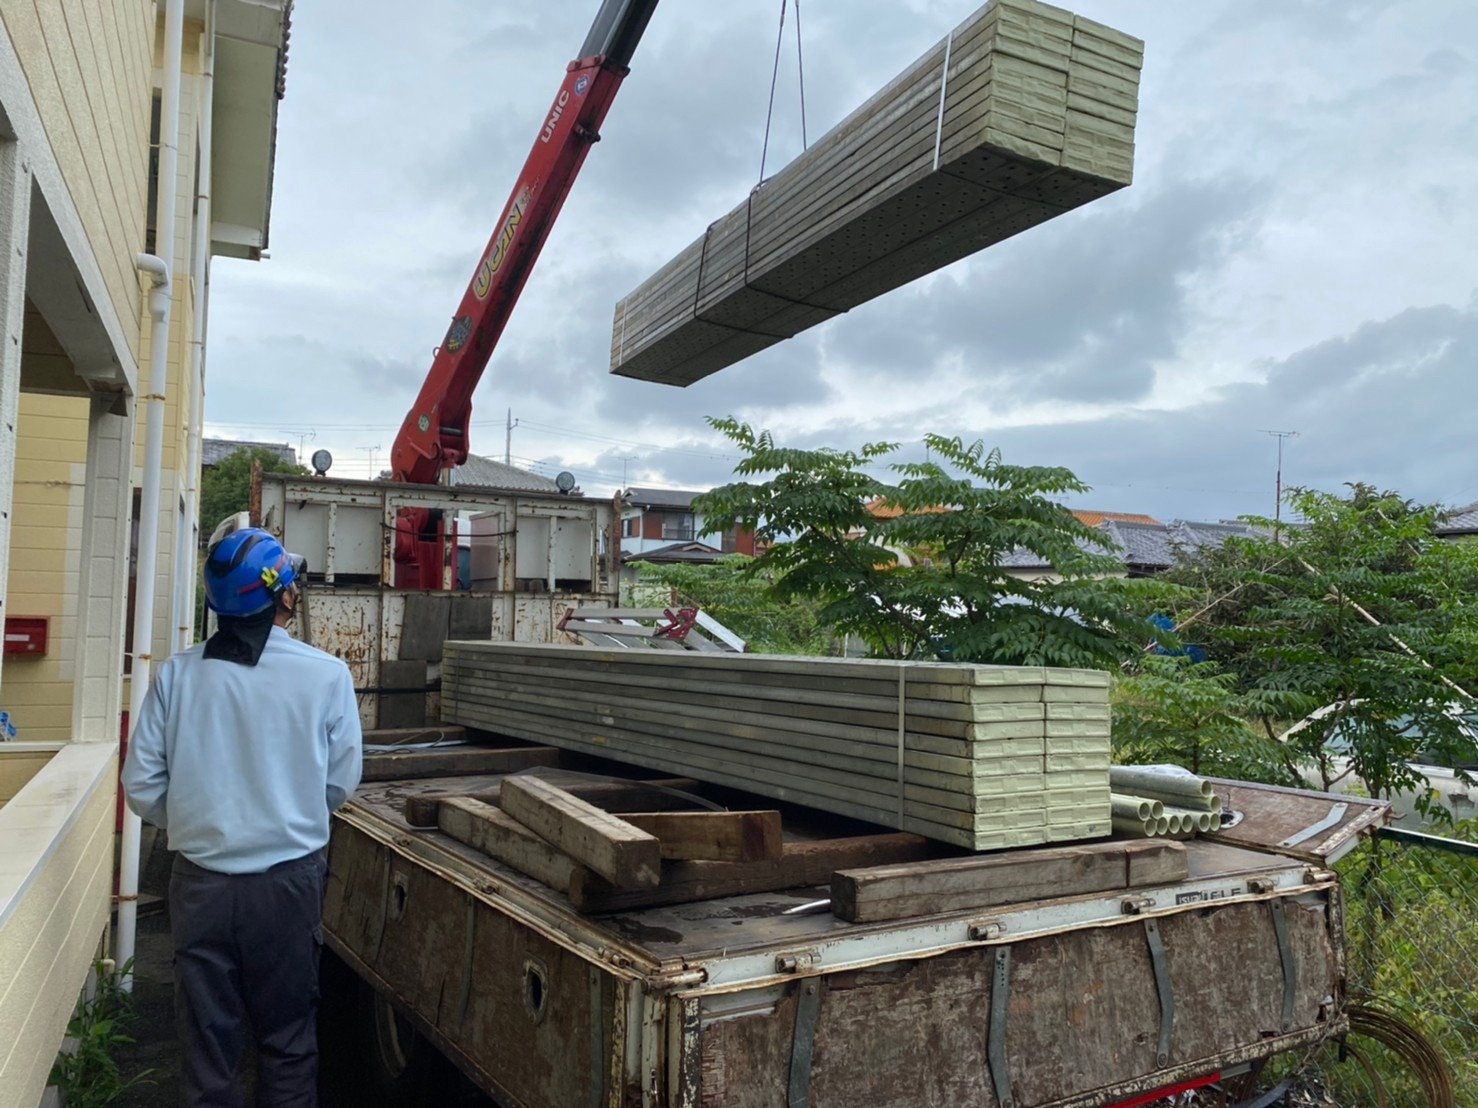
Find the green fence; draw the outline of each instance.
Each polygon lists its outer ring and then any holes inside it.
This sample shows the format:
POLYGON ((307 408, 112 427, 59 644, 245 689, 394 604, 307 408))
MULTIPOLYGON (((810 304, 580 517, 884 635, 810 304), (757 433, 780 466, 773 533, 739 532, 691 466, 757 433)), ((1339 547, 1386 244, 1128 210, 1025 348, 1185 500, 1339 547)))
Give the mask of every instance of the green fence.
POLYGON ((1296 1089, 1285 1102, 1291 1106, 1414 1106, 1431 1104, 1430 1089, 1440 1070, 1421 1054, 1428 1043, 1450 1071, 1451 1103, 1464 1108, 1478 1108, 1478 843, 1386 828, 1338 864, 1345 895, 1349 979, 1352 997, 1369 1016, 1357 1020, 1357 1030, 1343 1043, 1328 1043, 1311 1058, 1300 1060, 1296 1089), (1419 1033, 1420 1040, 1406 1035, 1406 1027, 1419 1033))

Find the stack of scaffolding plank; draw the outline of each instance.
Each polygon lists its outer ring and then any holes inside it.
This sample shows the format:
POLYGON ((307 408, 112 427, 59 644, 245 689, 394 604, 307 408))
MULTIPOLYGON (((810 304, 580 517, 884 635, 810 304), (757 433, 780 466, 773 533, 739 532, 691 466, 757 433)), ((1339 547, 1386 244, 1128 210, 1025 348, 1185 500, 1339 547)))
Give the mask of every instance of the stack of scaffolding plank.
POLYGON ((1143 43, 1129 36, 1036 0, 992 0, 935 47, 616 306, 610 363, 615 374, 685 386, 844 311, 1055 216, 1130 184, 1143 43))
POLYGON ((1110 833, 1108 678, 1099 671, 627 650, 503 643, 448 643, 444 652, 442 698, 444 720, 566 749, 577 750, 874 822, 976 850, 1095 838, 1110 833))

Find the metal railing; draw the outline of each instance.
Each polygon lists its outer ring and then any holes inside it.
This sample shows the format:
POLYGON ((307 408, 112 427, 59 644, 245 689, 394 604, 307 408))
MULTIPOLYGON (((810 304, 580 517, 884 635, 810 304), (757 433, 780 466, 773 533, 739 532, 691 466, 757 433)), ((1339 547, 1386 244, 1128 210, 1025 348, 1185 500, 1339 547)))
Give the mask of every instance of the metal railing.
POLYGON ((1422 1044, 1404 1033, 1408 1027, 1427 1041, 1450 1071, 1451 1100, 1439 1100, 1465 1108, 1478 1108, 1478 841, 1478 827, 1471 823, 1454 828, 1457 839, 1387 827, 1337 865, 1343 880, 1350 994, 1360 1011, 1375 1013, 1375 1023, 1356 1021, 1356 1030, 1345 1042, 1328 1044, 1302 1065, 1297 1091, 1284 1102, 1291 1106, 1428 1105, 1434 1083, 1446 1085, 1433 1059, 1420 1057, 1422 1044))

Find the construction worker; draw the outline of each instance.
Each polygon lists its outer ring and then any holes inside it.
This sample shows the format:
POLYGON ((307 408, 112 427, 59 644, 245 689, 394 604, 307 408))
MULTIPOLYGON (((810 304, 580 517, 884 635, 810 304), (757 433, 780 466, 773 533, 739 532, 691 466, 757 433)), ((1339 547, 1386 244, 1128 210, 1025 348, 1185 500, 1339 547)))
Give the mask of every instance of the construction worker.
POLYGON ((330 815, 360 783, 362 738, 353 681, 344 662, 292 638, 286 629, 299 605, 306 564, 263 529, 242 529, 227 535, 210 549, 204 571, 207 604, 218 615, 219 629, 206 643, 175 654, 159 667, 133 733, 122 776, 128 804, 143 819, 166 830, 175 858, 169 890, 170 923, 175 952, 175 998, 187 1106, 237 1106, 243 1103, 237 1077, 249 1030, 258 1045, 257 1105, 275 1108, 309 1108, 316 1104, 318 974, 330 815))

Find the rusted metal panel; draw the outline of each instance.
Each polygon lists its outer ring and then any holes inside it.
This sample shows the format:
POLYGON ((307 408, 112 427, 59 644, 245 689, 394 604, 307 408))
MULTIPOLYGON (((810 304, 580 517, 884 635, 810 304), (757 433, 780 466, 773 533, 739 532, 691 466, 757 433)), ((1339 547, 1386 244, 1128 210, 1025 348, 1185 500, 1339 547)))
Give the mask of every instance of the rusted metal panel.
MULTIPOLYGON (((1018 1108, 1099 1103, 1167 1085, 1175 1076, 1266 1054, 1295 1041, 1313 1041, 1334 1031, 1342 988, 1326 899, 1321 895, 1282 899, 1297 967, 1292 1034, 1279 1033, 1284 991, 1283 969, 1267 902, 1244 902, 1168 915, 1159 920, 1176 999, 1176 1019, 1167 1066, 1158 1066, 1159 999, 1144 931, 1138 924, 1087 929, 1013 944, 1005 1033, 1008 1086, 1018 1108)), ((823 981, 808 1092, 809 1108, 838 1108, 862 1103, 899 1108, 971 1104, 997 1108, 988 1052, 995 947, 980 947, 866 970, 828 974, 823 981)), ((708 1106, 786 1105, 797 1007, 795 990, 746 1006, 738 996, 703 998, 698 1103, 708 1106)))
POLYGON ((629 1088, 636 1078, 623 1063, 626 1054, 623 982, 610 966, 560 943, 424 865, 340 821, 335 821, 324 920, 332 945, 373 982, 485 1090, 508 1103, 534 1108, 567 1108, 572 1105, 620 1105, 621 1086, 629 1088))

